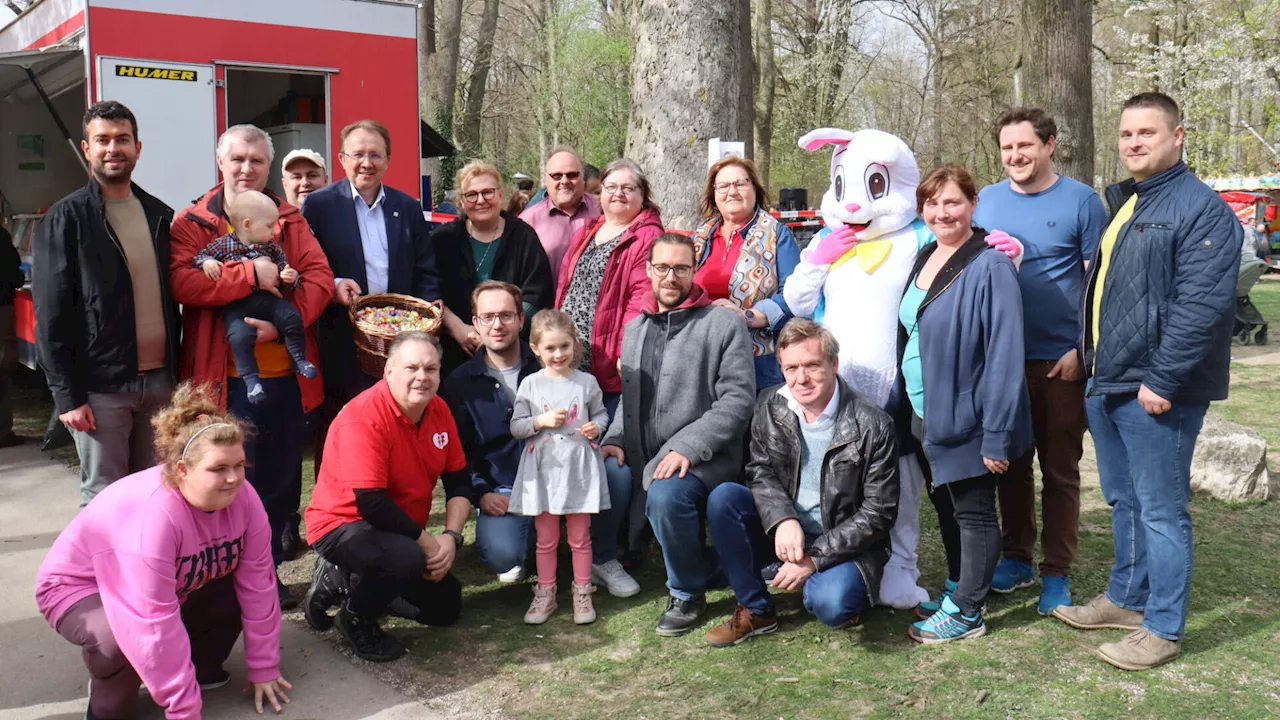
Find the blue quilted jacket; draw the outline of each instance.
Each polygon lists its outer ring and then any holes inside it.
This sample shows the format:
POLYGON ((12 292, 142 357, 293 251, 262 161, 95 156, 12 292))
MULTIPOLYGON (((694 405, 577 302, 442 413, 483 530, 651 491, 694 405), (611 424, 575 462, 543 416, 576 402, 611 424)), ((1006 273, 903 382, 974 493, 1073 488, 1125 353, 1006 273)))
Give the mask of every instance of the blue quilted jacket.
POLYGON ((1094 295, 1102 243, 1090 266, 1082 307, 1084 366, 1092 378, 1091 393, 1114 394, 1135 393, 1143 383, 1158 395, 1175 403, 1202 404, 1227 398, 1235 288, 1243 228, 1227 204, 1180 162, 1168 170, 1138 183, 1131 179, 1108 188, 1105 195, 1113 216, 1135 191, 1138 198, 1132 219, 1125 225, 1115 243, 1103 291, 1098 339, 1092 337, 1094 295))

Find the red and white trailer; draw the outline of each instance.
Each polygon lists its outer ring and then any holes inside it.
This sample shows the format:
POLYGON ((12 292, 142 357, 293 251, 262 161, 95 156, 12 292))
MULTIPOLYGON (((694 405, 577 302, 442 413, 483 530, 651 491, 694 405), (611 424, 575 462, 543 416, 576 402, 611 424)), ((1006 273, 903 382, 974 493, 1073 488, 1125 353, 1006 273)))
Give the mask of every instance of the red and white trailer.
MULTIPOLYGON (((216 137, 231 124, 255 123, 272 134, 277 159, 295 147, 309 147, 324 155, 333 174, 341 127, 360 118, 374 118, 389 127, 395 153, 385 182, 413 194, 419 194, 422 127, 419 122, 416 40, 416 3, 412 0, 37 0, 0 30, 0 211, 7 224, 18 229, 25 222, 12 219, 33 216, 84 182, 87 170, 79 148, 82 114, 89 103, 109 99, 121 101, 136 114, 143 148, 133 180, 179 211, 219 181, 215 160, 216 137)), ((279 192, 280 167, 273 167, 269 185, 279 192)), ((27 317, 29 298, 19 298, 19 317, 27 317)), ((28 343, 32 326, 29 319, 18 324, 28 343)), ((24 361, 30 361, 31 347, 23 346, 24 361)))

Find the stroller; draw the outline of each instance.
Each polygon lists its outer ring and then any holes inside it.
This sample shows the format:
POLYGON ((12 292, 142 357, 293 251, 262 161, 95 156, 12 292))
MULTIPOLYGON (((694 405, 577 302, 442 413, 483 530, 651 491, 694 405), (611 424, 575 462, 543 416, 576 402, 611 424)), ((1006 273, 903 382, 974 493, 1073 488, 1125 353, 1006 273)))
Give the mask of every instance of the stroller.
POLYGON ((1253 244, 1246 241, 1242 249, 1236 289, 1236 305, 1234 323, 1234 339, 1244 345, 1254 344, 1259 345, 1266 345, 1268 341, 1268 323, 1250 299, 1249 292, 1267 270, 1269 264, 1258 257, 1253 244))

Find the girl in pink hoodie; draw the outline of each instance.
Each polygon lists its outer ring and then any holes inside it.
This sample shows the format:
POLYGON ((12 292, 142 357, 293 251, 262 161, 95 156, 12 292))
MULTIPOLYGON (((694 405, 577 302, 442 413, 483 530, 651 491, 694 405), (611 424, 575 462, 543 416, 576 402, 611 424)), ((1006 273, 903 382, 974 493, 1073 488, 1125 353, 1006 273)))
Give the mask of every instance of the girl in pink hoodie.
POLYGON ((88 718, 128 718, 136 712, 140 682, 172 720, 201 718, 201 691, 227 684, 230 675, 221 667, 243 629, 246 664, 259 714, 265 698, 278 713, 291 686, 279 673, 280 614, 267 517, 257 493, 245 481, 244 428, 235 417, 219 414, 216 400, 203 389, 184 384, 175 391, 171 404, 153 418, 156 456, 163 464, 116 481, 94 499, 61 533, 41 566, 36 583, 36 602, 51 625, 65 638, 80 647, 91 678, 88 718))

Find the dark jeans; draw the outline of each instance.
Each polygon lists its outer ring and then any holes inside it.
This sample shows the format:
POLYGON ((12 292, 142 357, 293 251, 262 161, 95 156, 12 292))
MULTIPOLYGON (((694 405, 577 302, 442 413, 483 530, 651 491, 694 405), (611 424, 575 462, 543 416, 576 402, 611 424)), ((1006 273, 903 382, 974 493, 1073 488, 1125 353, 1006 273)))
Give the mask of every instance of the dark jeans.
MULTIPOLYGON (((776 611, 760 569, 777 560, 773 540, 765 533, 751 490, 741 485, 725 482, 711 492, 707 506, 708 529, 738 603, 757 615, 772 615, 776 611)), ((863 576, 854 562, 850 560, 812 574, 803 587, 803 601, 806 609, 826 625, 836 627, 856 618, 870 606, 870 600, 863 576)))
POLYGON ((1080 491, 1079 461, 1082 455, 1082 440, 1086 425, 1084 402, 1084 384, 1046 377, 1057 361, 1031 360, 1026 362, 1026 382, 1030 397, 1035 443, 1034 450, 1011 463, 1000 484, 998 492, 1002 527, 1003 557, 1033 564, 1037 529, 1035 510, 1035 485, 1033 457, 1038 457, 1043 480, 1041 499, 1042 530, 1041 534, 1042 560, 1038 569, 1042 576, 1066 576, 1077 550, 1079 537, 1080 491))
MULTIPOLYGON (((140 677, 121 650, 107 619, 100 595, 94 594, 73 604, 57 622, 57 633, 82 649, 82 658, 91 678, 89 706, 95 716, 102 718, 124 718, 133 716, 137 711, 140 677)), ((232 576, 224 576, 191 593, 180 608, 181 618, 187 630, 191 649, 191 658, 198 678, 214 676, 228 657, 242 630, 240 610, 232 576)))
POLYGON ((230 303, 223 308, 223 319, 226 330, 226 336, 231 348, 237 370, 241 376, 257 376, 259 371, 255 353, 257 338, 257 329, 244 321, 245 317, 268 321, 275 325, 293 361, 305 360, 306 341, 304 328, 300 314, 289 302, 263 290, 258 290, 243 298, 230 303))
POLYGON ((352 613, 377 617, 385 612, 388 604, 397 597, 401 597, 421 611, 416 621, 422 624, 440 626, 453 624, 459 618, 461 607, 461 584, 452 573, 436 582, 425 580, 426 556, 415 541, 403 535, 377 530, 366 521, 358 520, 335 528, 313 544, 313 548, 324 558, 346 572, 358 575, 350 594, 347 607, 352 613))
POLYGON ((990 589, 995 568, 1000 556, 1000 530, 996 507, 996 476, 989 473, 982 476, 948 483, 939 487, 931 487, 930 496, 937 514, 947 560, 949 578, 957 582, 957 587, 951 599, 965 615, 973 616, 983 604, 990 589))
POLYGON ((293 481, 297 474, 307 433, 306 417, 302 409, 300 391, 295 375, 260 379, 266 393, 266 400, 258 404, 248 402, 245 380, 235 377, 227 377, 227 411, 253 424, 255 430, 247 436, 244 445, 246 457, 246 478, 261 498, 272 532, 272 555, 277 566, 281 562, 282 552, 280 538, 286 522, 297 509, 298 501, 293 490, 293 481))

